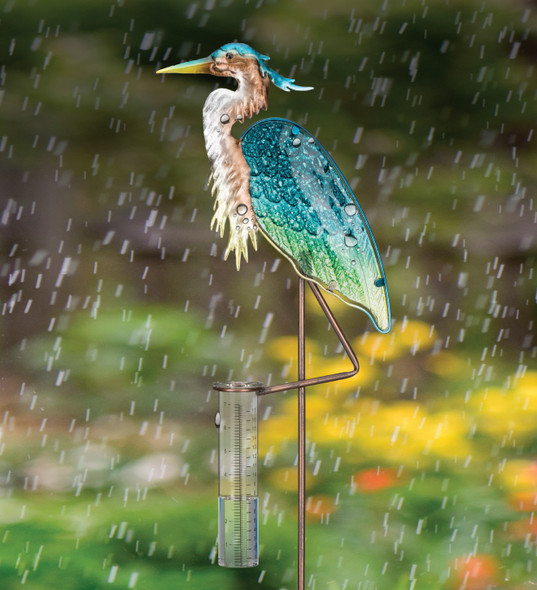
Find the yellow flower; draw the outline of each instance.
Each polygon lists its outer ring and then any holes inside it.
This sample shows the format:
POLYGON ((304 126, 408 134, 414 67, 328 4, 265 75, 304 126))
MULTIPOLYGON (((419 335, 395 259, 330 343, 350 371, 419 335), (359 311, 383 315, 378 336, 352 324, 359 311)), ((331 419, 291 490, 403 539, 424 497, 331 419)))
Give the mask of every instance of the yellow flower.
POLYGON ((339 440, 354 440, 360 448, 358 454, 360 458, 381 459, 387 463, 413 465, 417 462, 429 463, 440 457, 455 460, 464 459, 473 453, 467 437, 468 425, 466 417, 460 412, 448 412, 428 413, 423 406, 414 402, 401 402, 394 404, 386 404, 373 400, 361 400, 352 405, 356 413, 329 417, 324 425, 324 437, 320 430, 314 432, 323 442, 332 437, 332 442, 339 440))
POLYGON ((522 437, 532 436, 537 426, 537 394, 531 386, 533 376, 529 375, 527 380, 523 379, 515 383, 514 389, 486 388, 478 392, 470 399, 470 405, 476 413, 476 421, 479 429, 495 437, 500 438, 517 436, 522 437))
POLYGON ((426 442, 424 450, 424 454, 431 454, 437 457, 443 457, 449 459, 462 459, 469 458, 475 451, 467 438, 468 427, 467 420, 460 412, 452 411, 430 415, 426 429, 425 436, 426 442))
POLYGON ((404 354, 404 347, 397 341, 396 330, 392 330, 390 334, 367 333, 354 340, 354 346, 359 352, 359 356, 363 355, 372 363, 376 361, 388 361, 401 356, 404 354))
POLYGON ((521 460, 513 460, 506 463, 501 471, 498 475, 504 485, 512 490, 523 491, 535 491, 537 488, 537 461, 521 460))
POLYGON ((267 420, 259 423, 258 451, 260 457, 264 457, 269 453, 277 453, 291 441, 295 440, 297 435, 297 420, 295 416, 284 414, 272 416, 267 420))
POLYGON ((427 350, 432 347, 437 336, 433 326, 421 321, 413 320, 408 320, 403 322, 395 324, 392 330, 389 334, 380 334, 375 332, 367 333, 358 338, 354 341, 354 345, 362 355, 366 355, 371 361, 389 361, 393 359, 401 357, 409 351, 413 354, 419 351, 427 350))
POLYGON ((308 424, 308 428, 311 440, 317 443, 333 444, 342 441, 351 440, 354 436, 357 422, 355 417, 347 414, 327 414, 323 419, 311 420, 308 424))
MULTIPOLYGON (((296 368, 297 351, 298 345, 297 336, 282 336, 269 341, 266 348, 267 354, 276 360, 283 362, 292 362, 296 368)), ((306 338, 306 351, 307 355, 312 355, 319 356, 320 352, 320 347, 317 341, 306 338)))
POLYGON ((436 338, 434 327, 424 322, 415 320, 409 320, 397 326, 396 338, 399 343, 414 352, 428 349, 432 347, 436 338))
POLYGON ((306 391, 306 416, 307 420, 316 419, 323 419, 333 410, 334 406, 333 402, 329 399, 325 397, 321 397, 320 395, 312 395, 308 396, 306 391))
MULTIPOLYGON (((324 418, 325 415, 333 411, 334 407, 334 402, 329 399, 317 393, 313 393, 309 387, 306 391, 306 416, 307 420, 320 418, 324 418)), ((288 415, 292 416, 296 426, 298 412, 297 397, 296 395, 291 395, 281 404, 281 411, 288 415)))
MULTIPOLYGON (((282 467, 268 470, 267 480, 269 485, 285 492, 296 492, 298 489, 298 469, 295 467, 282 467)), ((311 486, 312 477, 310 473, 306 471, 306 489, 311 486)))
POLYGON ((537 397, 537 371, 526 371, 523 376, 515 378, 515 388, 523 390, 533 394, 533 396, 537 397))
POLYGON ((537 371, 528 371, 521 377, 514 379, 514 393, 517 404, 522 410, 533 414, 537 412, 537 371))
POLYGON ((467 367, 467 366, 463 359, 452 353, 443 351, 427 358, 426 363, 426 368, 430 371, 442 377, 448 377, 454 375, 461 374, 467 367))

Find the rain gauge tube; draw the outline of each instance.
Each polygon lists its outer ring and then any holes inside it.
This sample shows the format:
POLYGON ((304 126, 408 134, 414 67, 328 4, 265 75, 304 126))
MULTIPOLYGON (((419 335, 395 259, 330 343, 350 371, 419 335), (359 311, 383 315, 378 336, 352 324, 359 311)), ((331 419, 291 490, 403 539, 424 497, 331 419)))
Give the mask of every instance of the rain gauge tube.
POLYGON ((259 564, 258 547, 258 487, 257 466, 258 444, 257 396, 264 386, 257 382, 230 382, 228 383, 215 383, 214 388, 218 393, 218 411, 215 418, 215 423, 218 429, 218 561, 220 566, 235 568, 255 567, 259 564))

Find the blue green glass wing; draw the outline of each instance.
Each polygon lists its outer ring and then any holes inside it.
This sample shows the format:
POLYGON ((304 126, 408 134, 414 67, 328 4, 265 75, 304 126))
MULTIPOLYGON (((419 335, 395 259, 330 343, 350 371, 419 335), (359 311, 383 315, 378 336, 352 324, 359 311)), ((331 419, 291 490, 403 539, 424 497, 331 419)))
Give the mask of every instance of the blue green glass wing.
POLYGON ((252 205, 260 229, 266 238, 290 260, 299 275, 315 282, 347 303, 366 312, 380 332, 388 332, 392 326, 388 292, 382 263, 370 227, 351 189, 331 157, 316 139, 299 125, 284 119, 265 119, 251 126, 242 137, 242 150, 250 169, 250 189, 252 205))

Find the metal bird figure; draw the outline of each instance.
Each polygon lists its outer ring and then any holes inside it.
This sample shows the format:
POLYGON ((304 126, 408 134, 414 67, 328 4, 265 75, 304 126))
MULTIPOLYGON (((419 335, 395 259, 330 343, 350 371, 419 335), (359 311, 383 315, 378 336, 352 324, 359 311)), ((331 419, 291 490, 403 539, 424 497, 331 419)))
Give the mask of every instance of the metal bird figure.
POLYGON ((316 283, 348 304, 361 309, 369 315, 378 331, 384 333, 390 330, 391 318, 388 292, 382 262, 369 225, 351 189, 332 158, 315 138, 299 125, 286 119, 270 118, 254 123, 238 141, 231 133, 232 125, 267 109, 269 83, 285 91, 307 91, 313 88, 294 85, 293 79, 283 77, 267 65, 269 58, 243 43, 230 43, 219 48, 208 57, 160 69, 156 73, 205 74, 234 78, 238 84, 236 90, 219 88, 210 93, 203 108, 203 124, 206 148, 211 167, 212 192, 215 197, 215 212, 211 223, 222 236, 229 220, 230 235, 225 257, 235 250, 237 269, 240 265, 241 256, 248 257, 248 238, 257 249, 257 235, 260 231, 268 241, 289 260, 301 277, 316 283))

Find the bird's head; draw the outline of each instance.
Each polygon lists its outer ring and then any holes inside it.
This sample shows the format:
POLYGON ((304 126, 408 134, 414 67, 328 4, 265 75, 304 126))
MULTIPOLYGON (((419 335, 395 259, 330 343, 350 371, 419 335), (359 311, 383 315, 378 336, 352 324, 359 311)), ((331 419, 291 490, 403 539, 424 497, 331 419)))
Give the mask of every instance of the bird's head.
POLYGON ((240 43, 229 43, 221 47, 205 58, 186 62, 158 70, 157 73, 197 74, 201 73, 234 78, 240 80, 249 72, 253 71, 262 78, 268 77, 276 86, 283 90, 288 91, 292 90, 301 91, 311 90, 312 87, 299 86, 294 84, 294 80, 281 75, 269 67, 266 62, 271 58, 259 53, 246 44, 240 43))

